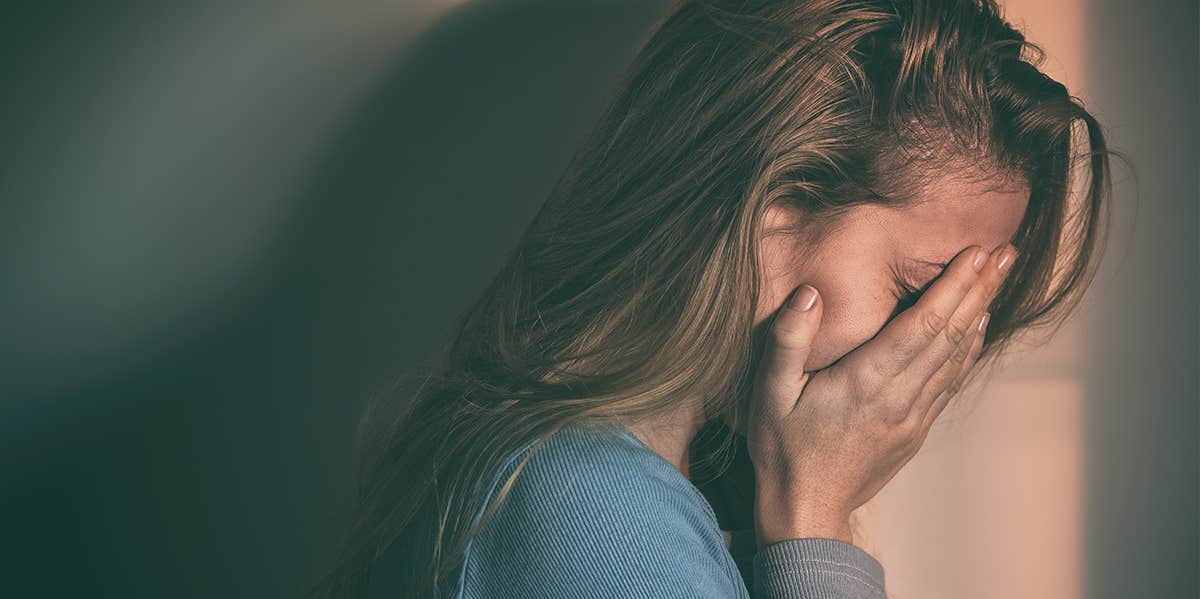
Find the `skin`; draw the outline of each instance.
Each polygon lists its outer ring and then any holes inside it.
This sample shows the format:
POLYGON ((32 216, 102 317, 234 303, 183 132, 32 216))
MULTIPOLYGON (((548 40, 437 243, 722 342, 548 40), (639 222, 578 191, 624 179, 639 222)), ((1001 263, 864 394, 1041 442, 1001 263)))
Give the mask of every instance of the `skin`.
MULTIPOLYGON (((908 275, 905 282, 919 289, 938 275, 942 267, 920 262, 945 263, 971 244, 991 250, 1013 239, 1028 205, 1029 189, 1012 183, 993 190, 984 182, 950 179, 939 180, 925 192, 921 203, 903 210, 877 205, 858 206, 844 218, 842 226, 814 251, 798 246, 796 241, 780 236, 766 238, 761 246, 764 281, 755 320, 758 330, 795 288, 806 282, 819 290, 824 301, 824 316, 807 367, 811 371, 826 367, 878 334, 897 306, 895 271, 908 275)), ((775 206, 767 214, 766 231, 785 225, 797 225, 800 217, 775 206)))
MULTIPOLYGON (((773 207, 767 212, 761 251, 763 281, 755 321, 755 335, 770 335, 787 300, 804 283, 816 288, 820 295, 800 362, 793 357, 788 369, 843 374, 851 367, 834 368, 848 356, 865 355, 868 351, 909 305, 899 306, 898 274, 910 288, 926 290, 921 301, 939 285, 941 302, 953 282, 939 283, 951 270, 938 264, 959 260, 960 277, 971 277, 978 290, 958 295, 958 302, 974 302, 981 314, 1004 275, 995 271, 1000 252, 1014 237, 1028 205, 1029 189, 1023 181, 988 178, 976 173, 958 171, 971 176, 944 177, 927 185, 918 203, 902 209, 877 205, 859 206, 844 216, 836 230, 816 248, 805 248, 793 236, 768 234, 775 228, 799 224, 802 217, 782 207, 773 207), (991 253, 982 276, 971 273, 969 249, 976 246, 991 253)), ((793 471, 800 460, 777 448, 769 439, 808 434, 824 426, 816 416, 793 426, 790 432, 769 422, 765 425, 771 432, 754 431, 768 448, 755 462, 757 472, 762 461, 779 476, 767 476, 758 494, 765 504, 756 507, 761 542, 814 535, 849 541, 848 514, 872 496, 911 455, 876 455, 874 464, 863 464, 863 485, 847 490, 838 469, 846 460, 830 451, 829 472, 809 474, 801 485, 793 471)), ((689 407, 652 419, 626 424, 641 440, 687 475, 687 449, 703 422, 698 402, 692 402, 689 407)), ((962 353, 973 344, 970 357, 955 356, 961 364, 939 369, 935 381, 949 385, 966 373, 981 344, 976 341, 963 343, 962 353)), ((924 401, 923 430, 914 434, 921 439, 944 405, 943 400, 908 396, 890 403, 910 405, 924 401)), ((947 346, 928 353, 911 371, 929 378, 955 349, 947 346)), ((824 393, 832 397, 848 396, 851 391, 826 384, 822 391, 793 388, 791 400, 824 393)), ((863 431, 834 431, 830 445, 863 431)), ((911 327, 892 334, 897 339, 915 336, 911 327)), ((806 472, 822 469, 822 460, 816 457, 806 472)), ((780 364, 768 376, 780 376, 780 364)), ((892 386, 903 387, 902 381, 888 381, 892 386)), ((755 370, 767 370, 767 365, 759 363, 755 370)), ((775 402, 757 397, 752 402, 775 402)), ((784 411, 771 412, 780 419, 784 411)))

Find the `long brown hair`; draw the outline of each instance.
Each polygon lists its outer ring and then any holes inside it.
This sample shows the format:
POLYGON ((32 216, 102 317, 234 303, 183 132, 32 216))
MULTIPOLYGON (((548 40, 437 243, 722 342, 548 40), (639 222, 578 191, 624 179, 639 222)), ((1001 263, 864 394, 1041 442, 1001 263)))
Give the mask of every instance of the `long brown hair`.
POLYGON ((676 407, 684 398, 704 397, 708 417, 727 416, 745 396, 754 350, 751 332, 758 295, 760 221, 767 206, 782 202, 809 215, 803 234, 817 244, 840 213, 857 204, 915 202, 919 186, 955 159, 1028 180, 1032 196, 1014 242, 1021 253, 992 308, 984 357, 994 356, 1020 330, 1062 323, 1092 279, 1100 253, 1111 191, 1108 150, 1100 124, 1064 86, 1038 70, 1044 53, 1004 20, 994 0, 680 0, 658 21, 586 138, 506 262, 461 321, 430 372, 407 373, 377 397, 364 417, 358 500, 340 557, 312 595, 350 597, 363 590, 372 562, 395 539, 402 538, 407 580, 415 596, 436 596, 462 561, 467 543, 501 501, 521 469, 504 481, 493 502, 484 501, 505 456, 570 424, 643 417, 676 407), (1069 202, 1075 164, 1087 168, 1090 182, 1078 203, 1069 202), (1077 123, 1086 135, 1087 149, 1072 138, 1077 123))

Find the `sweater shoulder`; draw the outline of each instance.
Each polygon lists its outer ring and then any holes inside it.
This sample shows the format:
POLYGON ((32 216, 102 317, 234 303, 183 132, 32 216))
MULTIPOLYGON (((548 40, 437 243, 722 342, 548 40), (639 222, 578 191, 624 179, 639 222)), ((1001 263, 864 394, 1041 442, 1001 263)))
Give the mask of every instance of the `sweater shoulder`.
POLYGON ((462 598, 505 596, 662 596, 672 583, 681 593, 690 588, 714 589, 726 596, 741 596, 745 592, 735 565, 724 544, 715 515, 701 493, 676 468, 619 425, 573 426, 557 430, 540 444, 532 443, 513 455, 494 483, 494 491, 504 487, 510 474, 517 473, 492 514, 468 546, 459 593, 462 598))
POLYGON ((557 501, 546 501, 545 493, 553 491, 564 500, 579 500, 594 504, 625 499, 627 495, 616 491, 661 498, 679 494, 678 500, 704 501, 703 496, 676 468, 644 444, 627 429, 617 424, 599 424, 590 426, 576 425, 565 427, 552 434, 541 444, 529 444, 510 461, 503 474, 510 474, 522 461, 526 460, 512 489, 513 499, 537 499, 536 504, 547 508, 559 505, 557 501))
POLYGON ((702 493, 671 464, 644 444, 626 428, 618 424, 599 424, 590 426, 574 425, 556 431, 540 444, 530 443, 508 461, 493 484, 493 497, 510 475, 518 472, 507 494, 500 500, 501 523, 534 527, 560 524, 593 527, 641 524, 642 519, 654 518, 656 522, 683 525, 697 532, 712 531, 720 538, 720 531, 715 514, 702 493))

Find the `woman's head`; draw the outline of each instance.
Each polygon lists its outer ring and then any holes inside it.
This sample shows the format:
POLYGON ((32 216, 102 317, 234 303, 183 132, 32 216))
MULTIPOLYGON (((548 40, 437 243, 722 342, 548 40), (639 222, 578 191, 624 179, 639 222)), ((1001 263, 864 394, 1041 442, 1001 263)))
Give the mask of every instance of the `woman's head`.
POLYGON ((589 382, 585 395, 601 389, 618 399, 637 380, 636 397, 605 403, 605 409, 643 410, 671 404, 671 397, 704 397, 710 415, 732 412, 744 390, 763 323, 795 286, 805 281, 822 290, 827 307, 812 366, 825 367, 870 338, 893 317, 938 273, 935 267, 973 243, 991 248, 1010 241, 1022 252, 992 306, 983 358, 993 357, 1019 331, 1062 323, 1094 274, 1108 203, 1108 151, 1099 124, 1064 87, 1038 70, 1042 52, 1003 20, 993 0, 680 1, 658 24, 588 139, 525 236, 513 264, 530 283, 525 319, 540 324, 526 347, 545 368, 535 380, 589 382), (1075 167, 1087 168, 1088 186, 1081 198, 1070 195, 1075 167))
POLYGON ((1037 70, 1036 49, 1000 18, 992 0, 682 0, 663 16, 506 264, 462 321, 433 373, 404 380, 368 414, 360 499, 345 552, 328 588, 353 583, 390 539, 405 533, 414 585, 427 585, 450 572, 479 523, 474 520, 502 458, 525 441, 577 421, 635 418, 701 399, 710 418, 731 414, 746 390, 755 354, 754 332, 797 283, 810 282, 825 295, 825 321, 813 365, 826 366, 875 334, 903 306, 892 296, 900 282, 919 288, 937 273, 916 261, 943 262, 971 243, 991 248, 1010 240, 1021 252, 991 310, 985 357, 1022 328, 1061 322, 1093 273, 1102 214, 1108 195, 1108 152, 1099 125, 1063 87, 1037 70), (1072 167, 1082 155, 1091 180, 1078 205, 1068 205, 1072 167), (1081 122, 1090 146, 1077 152, 1071 132, 1081 122))

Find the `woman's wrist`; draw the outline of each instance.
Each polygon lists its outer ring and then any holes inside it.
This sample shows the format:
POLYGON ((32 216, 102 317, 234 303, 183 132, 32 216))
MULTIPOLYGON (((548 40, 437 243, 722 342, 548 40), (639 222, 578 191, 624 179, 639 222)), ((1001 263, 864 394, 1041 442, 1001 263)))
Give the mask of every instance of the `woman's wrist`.
POLYGON ((853 538, 849 523, 849 518, 831 518, 822 520, 812 519, 805 519, 792 524, 768 521, 761 521, 756 525, 758 545, 762 547, 781 541, 805 538, 823 538, 837 540, 853 544, 853 538))
POLYGON ((759 547, 786 540, 804 538, 825 538, 838 540, 853 544, 850 522, 850 515, 848 511, 825 505, 816 505, 790 504, 785 501, 772 500, 769 496, 756 495, 755 524, 759 547))

